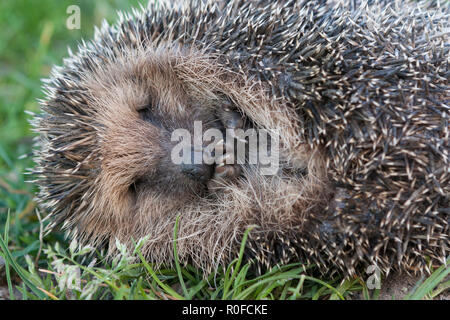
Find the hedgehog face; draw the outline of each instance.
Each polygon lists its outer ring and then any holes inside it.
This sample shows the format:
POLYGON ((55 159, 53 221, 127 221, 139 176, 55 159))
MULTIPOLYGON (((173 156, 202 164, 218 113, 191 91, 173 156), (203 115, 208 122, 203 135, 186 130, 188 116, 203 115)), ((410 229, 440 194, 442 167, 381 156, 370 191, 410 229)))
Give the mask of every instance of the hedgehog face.
POLYGON ((223 154, 227 142, 224 138, 201 142, 200 150, 194 141, 196 135, 202 138, 205 131, 213 129, 225 136, 225 129, 242 128, 243 121, 228 97, 222 93, 215 93, 210 97, 190 93, 188 84, 179 79, 174 61, 151 55, 143 57, 140 66, 130 70, 128 62, 123 69, 116 64, 109 67, 115 71, 109 71, 115 75, 114 80, 103 79, 103 74, 93 75, 90 85, 93 98, 93 107, 96 111, 95 116, 104 128, 100 140, 102 158, 101 165, 101 175, 110 189, 105 194, 112 194, 123 201, 123 197, 130 195, 137 201, 143 201, 140 194, 148 194, 153 202, 153 196, 176 198, 183 202, 195 195, 200 196, 206 194, 210 179, 221 177, 236 177, 238 173, 237 166, 224 164, 226 158, 223 154), (188 145, 189 150, 182 150, 183 153, 189 153, 187 161, 178 164, 173 158, 174 149, 178 143, 175 132, 186 132, 189 138, 188 145), (222 148, 222 156, 216 161, 205 163, 202 157, 214 157, 214 151, 218 148, 222 148), (196 156, 202 158, 201 163, 193 163, 196 156), (196 123, 201 126, 200 131, 195 128, 196 123), (204 148, 215 142, 213 148, 204 148))
MULTIPOLYGON (((160 194, 171 194, 182 198, 188 194, 203 195, 216 184, 210 180, 224 178, 235 178, 240 174, 239 165, 230 165, 225 163, 232 154, 225 154, 227 143, 225 136, 225 129, 243 128, 244 121, 239 113, 233 110, 231 104, 227 98, 221 98, 208 104, 196 101, 183 92, 163 92, 169 96, 178 96, 183 98, 178 101, 162 101, 158 98, 158 94, 153 91, 151 95, 150 103, 137 110, 138 116, 134 123, 148 138, 130 135, 130 139, 137 139, 145 141, 148 145, 147 164, 143 166, 141 171, 132 174, 134 183, 129 187, 135 195, 145 192, 154 192, 160 194), (183 141, 188 150, 178 150, 183 153, 187 153, 187 161, 180 163, 173 158, 178 145, 176 132, 187 133, 183 138, 190 141, 183 141), (203 141, 197 146, 194 140, 198 134, 202 139, 204 132, 212 129, 220 134, 221 138, 203 141), (221 151, 213 161, 205 162, 204 159, 214 158, 216 149, 221 151), (196 156, 201 160, 196 162, 196 156)), ((142 161, 140 152, 136 152, 137 157, 136 161, 142 161)), ((107 148, 111 148, 112 141, 116 141, 114 137, 109 142, 107 148)), ((139 141, 134 141, 131 145, 140 145, 139 141)), ((229 138, 228 143, 234 143, 233 138, 229 138)), ((122 148, 119 142, 118 149, 122 148)), ((134 131, 129 127, 130 132, 134 131)))
MULTIPOLYGON (((164 194, 173 194, 179 197, 187 193, 203 193, 207 182, 211 178, 214 169, 212 165, 202 163, 198 164, 190 163, 183 164, 175 163, 171 157, 176 143, 173 138, 176 131, 186 131, 190 137, 194 135, 194 122, 203 123, 205 129, 214 128, 218 130, 222 129, 221 123, 214 113, 212 107, 196 101, 190 97, 180 88, 167 88, 159 90, 155 90, 159 85, 166 86, 156 81, 151 84, 153 90, 150 90, 148 101, 145 105, 135 108, 136 104, 130 107, 136 110, 127 122, 122 124, 127 132, 116 132, 116 128, 111 128, 111 135, 105 142, 104 170, 117 171, 117 167, 109 168, 111 148, 123 149, 122 143, 124 138, 128 140, 127 144, 137 149, 129 152, 132 158, 126 161, 141 163, 139 171, 130 170, 130 189, 135 195, 146 190, 164 194), (173 99, 164 99, 163 94, 173 99), (145 156, 141 153, 145 151, 145 156)), ((194 156, 196 152, 193 147, 189 150, 182 150, 194 156)), ((113 116, 120 118, 126 116, 118 113, 113 116)), ((118 158, 121 163, 122 156, 117 153, 118 158)), ((125 162, 117 165, 122 165, 126 166, 125 162)))

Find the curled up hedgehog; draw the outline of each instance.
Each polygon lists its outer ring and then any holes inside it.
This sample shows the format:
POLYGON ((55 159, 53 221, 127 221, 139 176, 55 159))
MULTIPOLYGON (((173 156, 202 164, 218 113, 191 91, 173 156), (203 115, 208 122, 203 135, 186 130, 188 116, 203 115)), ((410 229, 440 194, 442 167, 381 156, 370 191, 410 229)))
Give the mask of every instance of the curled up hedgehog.
POLYGON ((179 216, 177 247, 180 261, 210 272, 236 258, 245 232, 251 226, 244 256, 261 272, 276 265, 296 261, 312 263, 325 273, 356 274, 361 266, 376 265, 385 273, 395 270, 417 273, 429 272, 430 266, 443 263, 450 252, 449 235, 450 210, 449 139, 449 4, 427 3, 337 1, 233 1, 221 2, 192 0, 181 3, 151 2, 146 8, 123 14, 115 25, 104 24, 92 41, 84 43, 65 60, 62 67, 55 67, 45 86, 46 97, 41 102, 41 112, 32 121, 38 136, 34 174, 40 190, 37 197, 42 208, 49 213, 50 228, 59 225, 80 242, 106 248, 111 255, 115 254, 115 238, 132 247, 133 240, 148 236, 142 251, 149 260, 158 264, 172 264, 174 227, 179 216), (251 136, 232 133, 251 129, 252 133, 268 132, 268 154, 277 160, 271 173, 259 160, 251 162, 251 136), (175 132, 189 133, 194 138, 200 122, 200 136, 208 130, 225 134, 223 139, 205 139, 189 148, 182 149, 183 161, 177 164, 173 156, 181 141, 173 138, 175 132), (207 156, 215 161, 186 161, 198 156, 207 156), (244 157, 236 152, 242 144, 244 157))

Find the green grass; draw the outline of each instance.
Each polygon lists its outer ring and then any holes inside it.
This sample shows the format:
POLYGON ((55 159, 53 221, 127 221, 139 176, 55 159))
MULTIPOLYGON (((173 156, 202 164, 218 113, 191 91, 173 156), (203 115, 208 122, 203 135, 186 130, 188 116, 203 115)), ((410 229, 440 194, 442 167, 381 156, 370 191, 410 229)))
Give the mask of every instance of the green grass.
MULTIPOLYGON (((99 1, 49 0, 35 1, 16 0, 0 2, 0 255, 5 262, 5 267, 0 267, 0 286, 8 285, 11 298, 24 299, 346 299, 359 292, 365 299, 376 298, 377 292, 369 292, 363 279, 320 279, 306 275, 305 270, 313 267, 296 264, 279 267, 259 277, 251 276, 248 265, 242 262, 242 255, 225 269, 207 277, 191 266, 182 266, 176 261, 174 268, 157 269, 141 255, 139 249, 145 238, 136 244, 135 252, 129 252, 119 244, 122 253, 112 261, 106 261, 101 253, 91 248, 77 249, 76 243, 67 243, 61 234, 53 233, 40 240, 41 225, 33 198, 35 188, 26 182, 25 170, 33 165, 30 157, 19 157, 30 153, 33 137, 25 110, 38 112, 37 98, 42 98, 40 78, 47 77, 53 64, 60 64, 67 53, 67 45, 75 50, 77 41, 93 36, 94 25, 99 25, 103 18, 114 22, 116 9, 126 10, 139 2, 121 0, 99 1), (67 7, 74 4, 81 7, 81 30, 68 30, 65 25, 67 7), (87 253, 96 260, 86 259, 87 253), (137 255, 139 260, 131 258, 137 255), (93 261, 97 263, 89 265, 93 261)), ((412 299, 431 298, 450 287, 450 282, 442 282, 450 268, 441 267, 414 289, 407 297, 412 299)))

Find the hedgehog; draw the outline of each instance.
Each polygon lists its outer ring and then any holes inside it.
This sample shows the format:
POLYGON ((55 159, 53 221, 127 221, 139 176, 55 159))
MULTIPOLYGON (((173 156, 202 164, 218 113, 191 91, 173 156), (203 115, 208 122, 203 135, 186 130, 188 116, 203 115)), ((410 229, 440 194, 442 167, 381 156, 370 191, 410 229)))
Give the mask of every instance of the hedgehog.
MULTIPOLYGON (((353 275, 366 266, 374 265, 387 275, 392 269, 414 273, 430 272, 430 267, 444 262, 449 253, 450 192, 449 175, 449 4, 424 2, 352 1, 230 1, 191 0, 175 3, 157 1, 128 13, 119 13, 119 21, 113 25, 103 22, 91 41, 81 43, 45 81, 40 113, 31 120, 36 134, 34 181, 39 187, 37 202, 48 213, 49 231, 58 225, 71 237, 82 243, 106 249, 110 257, 117 253, 116 240, 130 247, 144 236, 147 240, 141 250, 147 259, 159 266, 174 264, 174 239, 179 261, 210 273, 236 258, 246 234, 244 257, 259 273, 279 265, 298 261, 315 265, 323 273, 353 275), (251 144, 248 136, 227 135, 225 139, 208 140, 221 157, 212 152, 213 163, 174 163, 172 153, 177 144, 172 135, 178 130, 194 135, 196 121, 202 124, 201 133, 211 130, 222 132, 242 130, 267 131, 271 139, 267 145, 276 145, 277 166, 274 174, 264 174, 261 161, 251 162, 248 150, 239 164, 234 146, 251 144)), ((202 142, 185 153, 205 155, 202 142)))

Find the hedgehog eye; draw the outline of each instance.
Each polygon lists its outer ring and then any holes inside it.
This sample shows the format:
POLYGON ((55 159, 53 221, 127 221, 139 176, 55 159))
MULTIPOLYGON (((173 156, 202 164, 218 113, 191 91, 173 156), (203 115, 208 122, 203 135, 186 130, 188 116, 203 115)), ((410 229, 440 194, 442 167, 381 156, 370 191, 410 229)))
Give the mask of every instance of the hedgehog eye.
POLYGON ((145 121, 152 122, 154 121, 154 118, 152 110, 152 106, 149 104, 138 109, 138 113, 140 118, 145 121))

